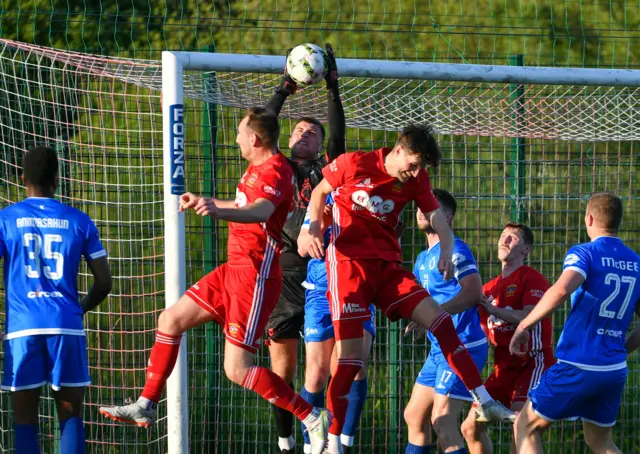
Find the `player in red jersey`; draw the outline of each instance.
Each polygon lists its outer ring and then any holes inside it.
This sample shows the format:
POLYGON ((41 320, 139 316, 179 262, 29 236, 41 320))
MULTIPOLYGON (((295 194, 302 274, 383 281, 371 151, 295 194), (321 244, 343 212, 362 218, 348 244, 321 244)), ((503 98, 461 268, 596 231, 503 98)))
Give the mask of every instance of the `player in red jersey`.
POLYGON ((313 191, 310 203, 309 252, 312 257, 320 258, 324 255, 323 236, 321 226, 327 194, 333 193, 332 240, 327 250, 328 294, 336 339, 337 367, 328 389, 328 406, 335 418, 331 424, 327 453, 341 453, 340 435, 345 418, 351 384, 363 364, 363 322, 370 318, 369 303, 376 304, 390 320, 410 319, 429 329, 439 341, 446 358, 480 405, 478 410, 482 417, 489 419, 513 419, 514 415, 501 405, 492 400, 484 388, 476 365, 457 335, 450 316, 433 300, 412 274, 401 266, 401 249, 394 233, 401 212, 409 201, 415 201, 440 237, 442 251, 437 267, 448 280, 452 275, 453 234, 432 192, 426 165, 437 166, 440 159, 440 151, 428 125, 410 125, 402 130, 394 147, 380 149, 369 153, 361 152, 348 153, 339 157, 323 170, 324 179, 313 191))
MULTIPOLYGON (((480 305, 481 321, 487 332, 489 339, 495 347, 493 372, 485 382, 485 386, 490 395, 514 411, 520 411, 527 399, 529 390, 537 384, 543 372, 555 362, 552 343, 552 325, 551 318, 545 318, 532 329, 528 356, 524 357, 513 355, 509 352, 509 345, 515 329, 538 302, 549 287, 548 281, 537 270, 523 264, 533 246, 534 239, 532 230, 525 224, 507 223, 498 241, 498 257, 502 264, 502 274, 483 286, 485 297, 480 305)), ((473 409, 460 427, 468 445, 470 454, 487 454, 493 452, 491 442, 482 423, 477 423, 473 409)), ((516 451, 512 441, 512 452, 516 451)))
POLYGON ((225 337, 224 369, 227 376, 233 382, 258 393, 267 400, 289 411, 313 429, 312 446, 317 454, 321 452, 326 432, 328 413, 325 409, 315 409, 292 390, 284 380, 266 368, 253 365, 256 352, 268 318, 278 299, 282 286, 282 274, 278 258, 282 248, 282 229, 292 205, 293 193, 293 171, 283 154, 277 150, 279 128, 277 116, 269 109, 251 108, 239 124, 237 140, 242 156, 250 164, 237 186, 235 201, 201 197, 188 192, 180 197, 180 211, 194 209, 197 214, 229 221, 228 261, 204 277, 190 288, 176 304, 162 312, 159 318, 157 337, 150 356, 146 382, 141 396, 137 402, 126 406, 101 408, 100 412, 109 418, 147 427, 155 422, 158 402, 166 381, 174 367, 182 335, 187 330, 212 320, 223 326, 225 337))

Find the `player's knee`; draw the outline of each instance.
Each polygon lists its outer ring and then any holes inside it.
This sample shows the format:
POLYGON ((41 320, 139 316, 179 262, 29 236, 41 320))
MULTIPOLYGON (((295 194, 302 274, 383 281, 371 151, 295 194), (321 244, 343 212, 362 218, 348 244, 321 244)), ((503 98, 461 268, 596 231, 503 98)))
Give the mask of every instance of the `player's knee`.
POLYGON ((235 364, 229 361, 225 361, 224 366, 225 373, 229 380, 234 383, 242 386, 246 375, 250 369, 240 364, 235 364))
POLYGON ((404 413, 404 419, 409 431, 416 432, 420 432, 424 430, 425 426, 428 426, 429 420, 428 416, 423 410, 423 409, 413 405, 411 401, 405 408, 404 413))
POLYGON ((305 373, 305 386, 307 390, 313 390, 317 391, 325 388, 328 382, 330 372, 328 367, 323 367, 318 365, 314 365, 311 367, 307 366, 307 369, 305 373))
POLYGON ((174 311, 168 310, 163 310, 160 314, 158 320, 158 330, 164 333, 169 334, 173 334, 173 332, 178 330, 179 321, 177 317, 175 316, 174 311))
POLYGON ((460 427, 461 432, 465 440, 477 440, 477 430, 478 428, 475 419, 467 418, 463 422, 460 427))

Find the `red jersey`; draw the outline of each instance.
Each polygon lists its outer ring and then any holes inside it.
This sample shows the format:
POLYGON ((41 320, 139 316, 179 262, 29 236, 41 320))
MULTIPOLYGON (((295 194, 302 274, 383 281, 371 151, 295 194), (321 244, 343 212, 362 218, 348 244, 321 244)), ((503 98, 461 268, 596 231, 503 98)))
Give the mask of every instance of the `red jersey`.
POLYGON ((384 166, 384 159, 391 149, 383 148, 372 152, 359 151, 342 155, 323 169, 323 175, 334 190, 333 195, 334 202, 333 209, 332 241, 330 246, 335 252, 335 260, 368 259, 380 259, 390 261, 401 261, 401 249, 395 234, 395 229, 401 212, 408 202, 415 200, 418 206, 425 214, 439 208, 438 200, 433 195, 427 170, 421 169, 416 177, 409 178, 407 182, 403 183, 388 174, 384 166))
MULTIPOLYGON (((535 306, 549 287, 549 283, 543 275, 531 267, 523 265, 506 278, 499 276, 484 285, 482 290, 486 296, 493 296, 493 305, 508 310, 522 310, 527 306, 535 306)), ((481 308, 481 322, 488 327, 490 340, 496 347, 496 357, 507 354, 510 341, 517 326, 509 324, 493 315, 489 316, 485 310, 481 308), (506 348, 506 353, 498 351, 506 348)), ((530 333, 529 351, 533 352, 552 348, 552 320, 548 316, 535 326, 530 333)))
POLYGON ((279 152, 258 166, 250 165, 240 180, 236 190, 235 207, 242 207, 259 199, 269 200, 276 208, 270 218, 264 223, 229 223, 228 252, 228 263, 232 266, 243 266, 252 265, 262 277, 268 277, 280 274, 278 257, 283 247, 282 236, 283 226, 292 207, 294 187, 293 182, 293 170, 284 155, 279 152))

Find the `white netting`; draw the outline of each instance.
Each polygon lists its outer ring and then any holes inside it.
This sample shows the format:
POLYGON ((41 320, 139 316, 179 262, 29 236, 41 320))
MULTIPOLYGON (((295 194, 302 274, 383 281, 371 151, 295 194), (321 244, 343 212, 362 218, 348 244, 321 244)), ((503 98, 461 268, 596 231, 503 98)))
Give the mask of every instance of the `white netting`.
MULTIPOLYGON (((640 119, 636 114, 640 109, 640 87, 560 85, 523 85, 494 83, 374 79, 342 77, 341 92, 348 126, 378 130, 397 130, 409 122, 429 122, 439 134, 554 139, 577 141, 609 141, 636 140, 640 138, 640 119)), ((184 77, 184 96, 232 107, 246 108, 255 105, 263 105, 271 95, 280 78, 281 74, 258 74, 186 71, 184 77)), ((109 77, 153 89, 161 90, 161 62, 97 57, 2 40, 5 54, 19 49, 32 55, 104 77, 109 77)), ((293 118, 314 115, 324 122, 325 90, 316 86, 300 90, 285 106, 281 115, 293 118)))
MULTIPOLYGON (((98 405, 119 403, 140 393, 159 312, 165 307, 162 152, 161 75, 160 62, 116 59, 52 50, 0 39, 0 209, 24 197, 19 177, 22 151, 38 143, 57 147, 61 164, 60 200, 83 210, 95 220, 110 258, 115 284, 112 296, 86 319, 92 382, 87 394, 86 420, 88 452, 129 453, 167 452, 165 405, 160 405, 160 421, 150 432, 122 426, 103 419, 97 412, 98 405)), ((638 88, 566 86, 512 86, 499 84, 340 79, 349 125, 365 128, 349 134, 349 149, 370 150, 395 141, 395 131, 411 120, 431 121, 439 131, 444 157, 440 168, 432 173, 434 185, 452 190, 460 204, 455 223, 456 233, 472 247, 484 279, 500 274, 494 245, 506 219, 526 219, 537 237, 531 263, 553 281, 568 245, 583 240, 583 200, 594 190, 614 190, 625 199, 625 239, 632 247, 639 248, 637 145, 638 88), (529 137, 522 144, 509 137, 529 137)), ((279 75, 188 72, 185 76, 186 182, 189 191, 233 199, 238 178, 246 167, 235 145, 236 128, 246 106, 266 104, 279 75)), ((273 450, 277 442, 269 407, 261 398, 230 383, 223 374, 223 338, 218 327, 211 324, 189 333, 189 438, 192 453, 259 454, 273 450)), ((406 439, 402 411, 426 354, 425 345, 402 337, 402 327, 378 318, 378 333, 369 370, 369 396, 356 440, 361 452, 403 452, 406 439)), ((187 283, 194 282, 225 258, 225 224, 187 215, 187 283)), ((630 357, 630 373, 615 439, 625 452, 638 452, 640 407, 640 377, 637 355, 630 357)), ((322 119, 326 112, 325 90, 303 89, 285 103, 284 114, 291 118, 309 114, 322 119)), ((586 448, 576 440, 581 427, 567 423, 556 425, 544 442, 552 452, 583 452, 586 448)), ((56 452, 57 432, 52 402, 47 394, 40 412, 43 452, 56 452)), ((8 394, 0 394, 0 452, 12 452, 12 421, 8 394)), ((424 245, 424 236, 413 227, 402 238, 407 267, 424 245)), ((510 427, 496 425, 489 430, 497 452, 509 452, 510 427)), ((84 292, 90 280, 83 269, 80 288, 84 292)), ((282 145, 290 123, 283 119, 282 145)), ((566 313, 554 317, 558 330, 566 313)), ((414 218, 407 209, 405 220, 411 226, 414 218)), ((258 361, 268 366, 263 348, 258 361)))

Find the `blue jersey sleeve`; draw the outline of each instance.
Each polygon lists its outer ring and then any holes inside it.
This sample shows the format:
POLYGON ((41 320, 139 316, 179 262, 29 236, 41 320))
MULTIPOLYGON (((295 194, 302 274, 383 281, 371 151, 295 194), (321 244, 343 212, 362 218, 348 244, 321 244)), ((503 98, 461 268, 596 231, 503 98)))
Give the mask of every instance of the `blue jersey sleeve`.
POLYGON ((0 219, 0 258, 4 255, 5 247, 4 243, 4 239, 5 235, 3 221, 1 216, 0 219))
POLYGON ((591 259, 591 257, 588 251, 580 245, 577 245, 568 250, 563 263, 563 270, 571 270, 580 273, 586 280, 589 274, 591 259))
POLYGON ((454 276, 458 282, 463 278, 471 274, 478 273, 478 271, 475 259, 472 253, 466 244, 460 240, 456 239, 454 246, 454 252, 452 258, 454 269, 454 276))
POLYGON ((97 228, 94 223, 91 219, 87 219, 87 230, 85 242, 83 250, 83 255, 86 261, 94 260, 107 255, 105 250, 99 239, 99 234, 97 228))

